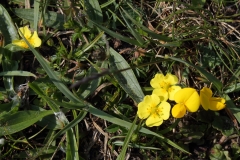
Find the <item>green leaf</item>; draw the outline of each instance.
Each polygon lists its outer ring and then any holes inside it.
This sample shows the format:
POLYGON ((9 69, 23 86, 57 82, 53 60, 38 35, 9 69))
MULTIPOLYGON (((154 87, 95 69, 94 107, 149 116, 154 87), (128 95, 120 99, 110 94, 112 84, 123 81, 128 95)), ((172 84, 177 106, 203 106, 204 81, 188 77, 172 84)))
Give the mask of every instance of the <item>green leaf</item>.
POLYGON ((226 136, 229 136, 233 134, 234 132, 234 128, 231 121, 228 117, 224 116, 215 116, 214 121, 212 123, 213 128, 217 129, 217 130, 221 131, 222 134, 226 136))
MULTIPOLYGON (((94 93, 99 85, 100 85, 101 79, 102 78, 97 78, 95 79, 84 85, 83 85, 80 87, 83 92, 82 91, 81 96, 85 98, 94 93)), ((90 76, 94 74, 97 74, 98 73, 96 69, 94 67, 90 67, 87 74, 86 75, 86 76, 90 76)))
MULTIPOLYGON (((124 71, 114 74, 114 76, 117 80, 120 85, 123 89, 134 101, 138 103, 142 101, 144 97, 144 93, 143 93, 141 88, 132 70, 130 69, 125 71, 124 71)), ((130 68, 130 67, 127 61, 118 53, 114 50, 115 49, 110 48, 110 55, 111 55, 109 60, 110 62, 110 68, 113 70, 120 70, 130 68)))
POLYGON ((19 111, 19 112, 12 114, 5 114, 4 116, 0 117, 0 136, 12 134, 22 130, 30 126, 38 121, 44 117, 48 115, 53 114, 53 112, 51 111, 19 111))
POLYGON ((44 99, 44 101, 48 103, 49 107, 54 111, 52 112, 56 112, 55 113, 60 111, 59 106, 53 102, 52 101, 48 101, 48 98, 47 100, 43 90, 38 86, 36 82, 32 82, 34 83, 28 83, 28 85, 33 91, 37 93, 37 95, 44 99))
POLYGON ((5 8, 0 4, 0 31, 4 38, 5 44, 6 45, 10 43, 12 43, 13 40, 18 39, 19 39, 18 33, 10 16, 5 8))
MULTIPOLYGON (((61 123, 57 123, 60 121, 57 121, 56 116, 53 114, 46 116, 42 118, 42 119, 35 123, 38 125, 42 127, 46 127, 48 129, 54 130, 61 129, 63 128, 63 124, 61 123)), ((33 105, 32 105, 30 106, 32 110, 37 111, 47 111, 39 106, 33 105)))
POLYGON ((128 132, 125 138, 121 152, 117 158, 117 160, 121 160, 125 159, 126 152, 130 141, 135 129, 135 127, 134 127, 138 118, 137 116, 136 116, 133 122, 131 127, 128 132))
POLYGON ((66 149, 66 160, 79 160, 79 156, 78 149, 75 136, 72 129, 71 129, 67 131, 66 138, 67 143, 66 146, 67 144, 66 149))
POLYGON ((37 29, 38 23, 38 21, 39 17, 38 19, 39 15, 39 11, 40 1, 34 1, 34 24, 33 22, 34 26, 33 28, 36 32, 38 28, 37 29))
POLYGON ((226 158, 224 155, 222 148, 223 147, 219 144, 215 144, 213 148, 212 147, 209 153, 211 154, 209 156, 210 160, 225 160, 226 158))
POLYGON ((84 119, 88 112, 83 111, 81 112, 80 112, 78 116, 72 121, 63 128, 57 133, 53 136, 55 137, 52 137, 51 141, 53 141, 61 135, 65 133, 75 126, 81 121, 84 119))
POLYGON ((12 104, 13 106, 13 102, 9 102, 11 103, 5 103, 0 105, 0 118, 3 111, 4 112, 5 110, 5 112, 9 112, 11 109, 12 104))
MULTIPOLYGON (((44 13, 44 19, 43 17, 44 22, 43 24, 48 27, 50 27, 56 29, 60 29, 60 30, 64 29, 64 25, 63 27, 65 21, 64 20, 64 15, 51 11, 46 11, 45 15, 44 13)), ((33 24, 34 22, 35 15, 34 14, 34 9, 20 9, 16 8, 12 10, 14 11, 14 13, 19 17, 28 21, 33 24)), ((39 12, 39 16, 40 15, 43 13, 39 12)), ((40 19, 40 16, 39 17, 40 19)), ((39 22, 39 19, 38 20, 39 22)))
POLYGON ((228 85, 225 89, 224 87, 224 93, 228 94, 229 93, 236 92, 240 90, 240 83, 236 83, 238 84, 233 84, 229 86, 228 85))
POLYGON ((23 48, 14 44, 10 43, 11 44, 6 45, 4 48, 12 52, 17 52, 22 51, 23 52, 28 50, 25 48, 23 48))
POLYGON ((52 99, 46 96, 44 96, 40 95, 49 102, 51 101, 51 102, 63 107, 63 108, 72 109, 87 109, 87 107, 88 107, 86 103, 76 102, 78 103, 68 102, 62 102, 55 100, 52 99))
MULTIPOLYGON (((6 59, 4 59, 2 63, 3 70, 4 72, 8 72, 13 70, 17 70, 18 69, 18 65, 17 61, 10 60, 6 59)), ((5 88, 8 92, 15 93, 14 89, 13 76, 5 76, 7 77, 3 77, 3 80, 5 88)))
POLYGON ((30 72, 26 71, 8 71, 4 72, 0 72, 0 76, 27 76, 25 77, 31 76, 37 78, 37 76, 30 72))
POLYGON ((239 124, 240 122, 240 109, 237 107, 236 106, 231 99, 226 93, 224 96, 226 100, 226 104, 227 110, 228 108, 235 117, 237 120, 239 124))
MULTIPOLYGON (((91 20, 96 22, 100 24, 103 22, 103 17, 101 8, 98 1, 96 0, 84 0, 84 5, 86 13, 89 19, 91 19, 91 20)), ((89 26, 92 27, 92 23, 90 22, 89 21, 89 26)))
POLYGON ((104 8, 111 4, 115 2, 115 0, 110 0, 100 5, 101 8, 104 8))

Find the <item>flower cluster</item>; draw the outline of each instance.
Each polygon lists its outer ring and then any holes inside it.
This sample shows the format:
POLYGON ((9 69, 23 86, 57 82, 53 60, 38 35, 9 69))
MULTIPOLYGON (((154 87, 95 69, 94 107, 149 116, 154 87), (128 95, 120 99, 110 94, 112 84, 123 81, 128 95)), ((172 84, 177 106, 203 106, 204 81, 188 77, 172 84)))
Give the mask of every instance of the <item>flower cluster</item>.
MULTIPOLYGON (((33 35, 31 32, 28 27, 29 26, 24 26, 26 27, 20 27, 18 31, 21 37, 23 37, 24 36, 29 43, 34 47, 39 47, 41 44, 41 40, 38 36, 36 31, 33 32, 33 35)), ((23 48, 26 48, 27 50, 28 46, 27 43, 23 40, 25 39, 21 39, 19 40, 13 40, 12 44, 19 46, 23 48)))
POLYGON ((200 97, 197 91, 193 88, 182 88, 178 85, 177 87, 178 79, 175 75, 169 73, 164 76, 163 74, 156 74, 154 78, 150 81, 150 85, 154 88, 153 89, 152 95, 148 95, 144 97, 143 101, 138 104, 138 110, 137 114, 140 119, 146 119, 146 125, 150 127, 162 125, 163 120, 167 120, 170 116, 170 110, 173 117, 176 118, 182 118, 186 113, 186 111, 191 112, 195 112, 199 109, 200 105, 206 110, 210 110, 217 111, 223 109, 225 106, 225 99, 218 97, 212 97, 212 92, 209 88, 205 87, 200 91, 200 97), (170 105, 167 101, 168 99, 177 103, 172 107, 172 111, 170 105))

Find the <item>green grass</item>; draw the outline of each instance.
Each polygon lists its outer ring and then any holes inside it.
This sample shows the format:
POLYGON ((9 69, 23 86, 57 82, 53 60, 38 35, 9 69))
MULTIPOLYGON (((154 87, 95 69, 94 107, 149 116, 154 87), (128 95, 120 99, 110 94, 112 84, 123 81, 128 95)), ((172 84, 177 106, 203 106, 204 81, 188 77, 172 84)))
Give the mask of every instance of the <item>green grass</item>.
MULTIPOLYGON (((26 2, 22 0, 9 0, 0 4, 0 90, 0 159, 116 159, 123 160, 128 158, 149 159, 228 159, 237 160, 240 155, 239 140, 239 128, 240 118, 239 99, 240 81, 239 55, 240 51, 239 44, 240 33, 239 26, 239 4, 238 0, 206 1, 171 1, 151 0, 147 1, 121 0, 64 0, 60 2, 47 0, 26 2), (144 96, 151 94, 150 80, 159 72, 164 74, 171 73, 177 76, 182 87, 191 87, 199 91, 205 86, 211 87, 214 95, 226 98, 226 109, 217 112, 205 111, 201 106, 198 112, 188 113, 182 119, 174 119, 172 116, 159 127, 147 127, 144 120, 140 120, 137 116, 137 104, 141 102, 144 96), (31 29, 37 31, 43 43, 40 47, 34 48, 24 39, 29 46, 29 50, 13 45, 12 41, 21 37, 18 32, 18 28, 29 25, 31 29)), ((171 107, 176 103, 171 102, 171 107)))

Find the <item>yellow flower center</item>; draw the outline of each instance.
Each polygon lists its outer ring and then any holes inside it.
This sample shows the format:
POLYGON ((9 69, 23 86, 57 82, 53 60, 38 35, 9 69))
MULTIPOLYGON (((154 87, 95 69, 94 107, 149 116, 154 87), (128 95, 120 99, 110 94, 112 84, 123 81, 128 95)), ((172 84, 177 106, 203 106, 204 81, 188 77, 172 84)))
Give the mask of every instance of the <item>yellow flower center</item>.
POLYGON ((163 113, 162 109, 158 108, 154 111, 159 115, 162 116, 163 114, 163 113))
POLYGON ((171 86, 169 82, 163 81, 159 83, 160 87, 166 90, 169 90, 167 89, 171 86))
POLYGON ((162 110, 158 107, 157 106, 155 103, 151 103, 149 108, 147 108, 148 113, 153 116, 154 116, 154 117, 163 115, 163 114, 162 110))

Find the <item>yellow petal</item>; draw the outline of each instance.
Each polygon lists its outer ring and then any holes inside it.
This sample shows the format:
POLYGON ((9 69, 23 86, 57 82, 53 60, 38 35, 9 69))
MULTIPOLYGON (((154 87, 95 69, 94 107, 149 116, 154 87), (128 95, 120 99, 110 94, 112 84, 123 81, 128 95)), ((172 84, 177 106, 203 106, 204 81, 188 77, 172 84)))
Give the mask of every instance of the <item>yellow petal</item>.
POLYGON ((39 47, 41 44, 41 40, 38 36, 37 32, 35 30, 33 34, 33 35, 29 40, 29 41, 31 44, 32 45, 35 47, 39 47))
POLYGON ((12 44, 19 46, 23 48, 28 48, 28 46, 23 39, 21 40, 13 40, 12 44))
POLYGON ((212 93, 211 89, 210 89, 206 87, 202 87, 204 88, 200 90, 200 95, 203 94, 204 94, 210 99, 212 97, 212 93))
POLYGON ((171 86, 168 90, 169 96, 169 100, 174 100, 175 93, 181 89, 181 87, 179 86, 171 86))
POLYGON ((186 109, 190 112, 195 112, 199 109, 200 103, 200 98, 196 90, 192 88, 185 88, 183 89, 182 89, 177 92, 176 93, 174 97, 175 102, 177 103, 181 103, 185 105, 186 109))
POLYGON ((221 110, 221 109, 225 108, 226 104, 225 106, 225 99, 221 98, 213 97, 210 99, 210 104, 209 109, 215 111, 221 110))
POLYGON ((144 101, 147 103, 151 103, 151 105, 156 107, 160 102, 160 100, 158 96, 154 94, 150 95, 148 95, 144 97, 144 101))
POLYGON ((200 92, 200 102, 202 106, 205 110, 208 110, 210 106, 210 101, 211 95, 209 91, 207 89, 203 88, 200 92))
POLYGON ((146 121, 146 125, 149 127, 158 126, 162 124, 163 122, 162 116, 161 118, 158 114, 154 113, 156 114, 151 114, 147 120, 146 121))
POLYGON ((160 101, 167 101, 168 99, 168 93, 165 89, 159 88, 155 89, 154 89, 152 93, 157 95, 160 99, 160 101))
POLYGON ((161 103, 158 107, 156 111, 158 115, 162 117, 163 120, 167 120, 169 118, 170 114, 171 105, 167 102, 163 101, 165 102, 161 102, 161 103))
POLYGON ((185 102, 186 109, 190 112, 195 112, 199 109, 200 103, 200 98, 197 92, 194 92, 190 98, 185 102))
POLYGON ((195 91, 196 93, 196 90, 192 88, 184 88, 175 93, 174 99, 176 103, 185 103, 189 98, 189 96, 190 98, 195 91))
POLYGON ((186 111, 186 109, 184 105, 185 104, 180 103, 178 104, 177 104, 173 107, 171 113, 172 111, 172 116, 176 118, 181 118, 185 115, 186 111))
POLYGON ((148 109, 149 105, 143 102, 140 102, 138 105, 138 109, 137 114, 140 119, 146 119, 148 116, 149 118, 150 112, 148 112, 147 107, 148 109))
POLYGON ((28 26, 22 27, 19 28, 19 33, 22 38, 22 34, 24 35, 24 36, 27 39, 31 37, 31 31, 29 30, 28 26), (20 33, 20 32, 22 32, 20 33), (21 34, 21 33, 23 33, 21 34))
POLYGON ((167 73, 165 77, 165 81, 168 82, 169 85, 174 85, 178 83, 178 78, 176 76, 169 73, 167 73))
POLYGON ((145 96, 143 101, 138 104, 138 110, 137 114, 140 119, 146 119, 155 109, 160 102, 160 100, 158 96, 153 94, 151 95, 149 95, 145 96))
POLYGON ((154 78, 150 81, 150 85, 154 88, 161 88, 162 83, 164 83, 164 78, 166 77, 162 74, 156 74, 154 78))

